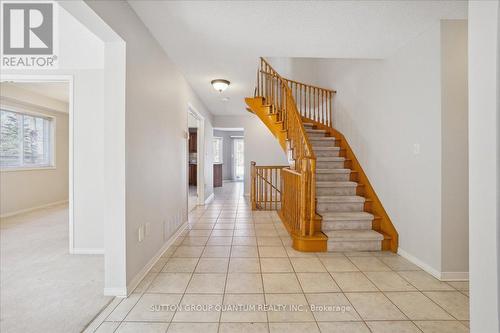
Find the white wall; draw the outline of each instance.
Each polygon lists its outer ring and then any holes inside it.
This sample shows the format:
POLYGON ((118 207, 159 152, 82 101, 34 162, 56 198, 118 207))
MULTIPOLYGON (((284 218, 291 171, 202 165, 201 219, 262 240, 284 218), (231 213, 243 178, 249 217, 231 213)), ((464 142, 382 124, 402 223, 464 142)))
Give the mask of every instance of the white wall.
POLYGON ((466 37, 463 21, 459 27, 445 28, 442 37, 441 22, 437 22, 415 39, 408 42, 386 59, 292 59, 290 74, 293 79, 337 90, 334 100, 334 126, 345 135, 374 187, 399 234, 399 248, 400 252, 439 278, 467 278, 467 209, 466 200, 467 148, 464 131, 466 126, 465 117, 467 108, 465 71, 466 67, 466 37), (444 62, 446 80, 442 79, 442 42, 446 47, 446 52, 459 52, 454 62, 444 62), (445 158, 446 173, 444 189, 448 195, 452 191, 461 191, 454 197, 442 202, 442 166, 445 158), (442 123, 442 107, 447 111, 444 115, 445 124, 442 123), (461 94, 459 98, 449 97, 456 92, 461 94), (444 155, 442 149, 442 140, 446 144, 444 155), (444 225, 442 211, 446 211, 444 225), (459 215, 459 219, 453 222, 453 217, 459 215), (449 73, 457 69, 460 73, 449 73), (454 257, 449 251, 455 251, 454 257), (445 99, 443 104, 442 91, 445 99))
POLYGON ((88 1, 88 5, 126 42, 126 117, 125 121, 126 177, 126 278, 129 287, 138 279, 150 261, 166 243, 179 226, 185 222, 187 217, 186 158, 186 147, 187 109, 190 102, 205 118, 205 167, 206 196, 212 192, 212 116, 193 92, 187 82, 126 2, 106 1, 88 1), (138 243, 137 232, 140 224, 150 223, 150 232, 143 242, 138 243))
POLYGON ((442 191, 441 195, 442 205, 442 265, 441 270, 444 278, 466 278, 469 270, 468 261, 468 241, 469 237, 468 228, 469 218, 468 201, 468 111, 467 58, 467 20, 443 20, 441 26, 441 82, 442 104, 441 125, 442 163, 441 167, 442 183, 442 191))
POLYGON ((54 145, 55 167, 50 169, 4 170, 0 172, 0 216, 3 216, 55 203, 60 203, 68 200, 68 172, 69 154, 68 104, 6 83, 2 83, 0 101, 3 106, 11 107, 17 110, 31 112, 48 116, 54 118, 54 145))
POLYGON ((499 197, 499 142, 500 68, 500 42, 500 28, 499 24, 500 8, 498 1, 469 1, 469 125, 469 214, 470 244, 470 331, 474 333, 493 332, 500 332, 500 286, 500 247, 499 240, 500 236, 499 213, 500 202, 499 197))
POLYGON ((250 191, 250 165, 251 161, 255 161, 259 165, 288 165, 287 158, 278 141, 260 119, 256 115, 250 114, 242 116, 214 116, 214 127, 229 128, 244 128, 245 162, 245 170, 244 191, 247 196, 250 191))

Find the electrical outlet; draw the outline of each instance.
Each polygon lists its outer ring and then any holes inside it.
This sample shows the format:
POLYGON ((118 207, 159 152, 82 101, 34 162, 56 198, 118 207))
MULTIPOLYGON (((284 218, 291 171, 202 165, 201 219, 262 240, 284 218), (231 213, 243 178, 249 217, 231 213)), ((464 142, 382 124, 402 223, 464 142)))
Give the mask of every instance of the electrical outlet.
POLYGON ((416 155, 420 154, 420 144, 416 143, 415 143, 413 147, 413 151, 414 155, 416 155))
POLYGON ((142 225, 140 225, 138 229, 138 242, 142 242, 144 238, 144 226, 142 225))

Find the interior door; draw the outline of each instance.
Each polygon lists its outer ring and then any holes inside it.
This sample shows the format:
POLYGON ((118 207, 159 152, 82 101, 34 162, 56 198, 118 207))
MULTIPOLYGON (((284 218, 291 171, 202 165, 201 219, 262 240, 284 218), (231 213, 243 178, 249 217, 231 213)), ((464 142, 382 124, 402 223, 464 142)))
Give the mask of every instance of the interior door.
POLYGON ((234 175, 234 179, 239 181, 243 180, 244 176, 244 140, 240 138, 237 138, 233 139, 233 157, 234 175))

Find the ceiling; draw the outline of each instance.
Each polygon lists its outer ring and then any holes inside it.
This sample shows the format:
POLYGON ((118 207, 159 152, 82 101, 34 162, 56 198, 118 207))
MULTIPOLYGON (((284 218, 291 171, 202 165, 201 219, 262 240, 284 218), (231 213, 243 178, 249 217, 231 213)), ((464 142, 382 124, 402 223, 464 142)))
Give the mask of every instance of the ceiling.
POLYGON ((31 92, 40 95, 68 103, 69 99, 69 86, 67 82, 9 82, 8 84, 31 92))
POLYGON ((378 58, 384 58, 411 39, 416 37, 440 19, 463 19, 467 17, 467 1, 163 1, 155 0, 138 1, 128 0, 131 6, 162 46, 168 55, 181 70, 193 88, 211 111, 217 115, 242 114, 246 113, 243 97, 253 95, 258 57, 378 58), (222 96, 211 87, 210 81, 216 77, 231 80, 231 85, 222 96), (230 97, 229 101, 223 102, 221 97, 230 97))

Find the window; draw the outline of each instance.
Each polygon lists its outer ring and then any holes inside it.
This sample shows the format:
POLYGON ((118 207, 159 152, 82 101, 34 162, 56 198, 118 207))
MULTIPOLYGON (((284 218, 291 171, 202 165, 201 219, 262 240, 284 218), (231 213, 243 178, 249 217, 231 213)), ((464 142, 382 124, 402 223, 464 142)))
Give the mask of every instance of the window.
POLYGON ((214 163, 223 163, 223 138, 221 137, 214 137, 213 140, 213 145, 214 163))
POLYGON ((9 110, 1 109, 0 112, 0 166, 2 169, 15 168, 28 168, 47 167, 52 165, 52 149, 53 145, 52 140, 52 118, 28 114, 9 110))

